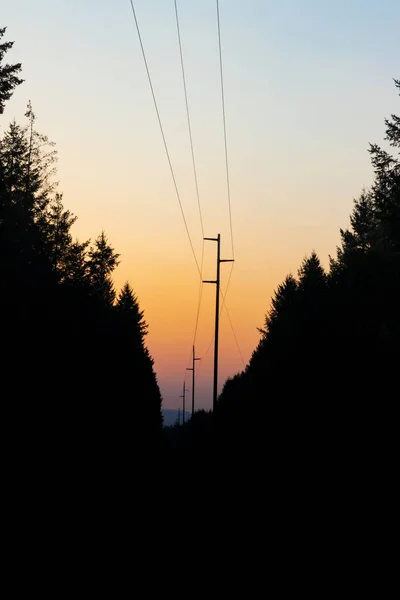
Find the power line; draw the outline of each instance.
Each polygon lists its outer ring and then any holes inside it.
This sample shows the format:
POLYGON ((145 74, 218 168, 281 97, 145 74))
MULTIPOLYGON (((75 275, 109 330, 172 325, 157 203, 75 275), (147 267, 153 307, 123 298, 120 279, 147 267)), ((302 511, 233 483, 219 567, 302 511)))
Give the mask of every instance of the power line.
MULTIPOLYGON (((195 262, 200 278, 198 301, 193 344, 196 339, 200 314, 203 288, 202 281, 202 276, 204 256, 204 240, 202 246, 201 266, 199 266, 187 223, 166 139, 152 81, 133 0, 130 0, 131 7, 145 66, 150 88, 164 146, 176 194, 187 235, 195 262)), ((221 33, 219 6, 220 1, 216 0, 217 12, 219 56, 223 125, 224 137, 226 176, 232 253, 234 257, 234 249, 231 202, 226 119, 224 83, 223 71, 221 33)), ((186 110, 193 169, 202 236, 204 238, 204 230, 195 157, 186 79, 178 11, 177 0, 174 0, 180 57, 186 110)), ((226 304, 226 298, 232 274, 233 267, 230 272, 225 294, 221 291, 223 300, 221 311, 225 308, 232 331, 243 365, 244 361, 226 304)), ((204 356, 208 354, 213 341, 212 340, 204 356)))
MULTIPOLYGON (((197 307, 193 339, 193 349, 196 341, 201 305, 203 288, 202 276, 204 259, 204 230, 201 206, 198 181, 194 147, 188 98, 186 80, 183 52, 178 11, 177 0, 174 0, 176 22, 180 59, 184 94, 187 120, 189 137, 191 152, 193 172, 194 177, 197 201, 202 235, 202 248, 200 270, 200 276, 197 307)), ((190 369, 186 367, 185 375, 188 370, 190 369)))
MULTIPOLYGON (((228 203, 229 209, 230 231, 231 237, 232 257, 234 258, 235 255, 234 250, 233 231, 232 220, 231 201, 230 186, 229 165, 228 154, 227 133, 226 122, 225 99, 223 69, 222 54, 221 31, 220 21, 219 0, 216 0, 218 33, 219 53, 220 72, 221 90, 222 111, 223 117, 224 143, 225 151, 226 180, 227 184, 228 203)), ((230 271, 226 288, 225 295, 223 295, 223 300, 221 309, 221 313, 225 305, 229 287, 235 263, 233 261, 230 271)))
POLYGON ((203 283, 201 279, 200 283, 198 299, 197 313, 196 317, 194 333, 193 340, 193 344, 195 344, 197 335, 199 319, 201 307, 202 298, 203 290, 203 283))
POLYGON ((233 234, 232 219, 231 204, 230 183, 229 170, 228 151, 227 138, 226 121, 225 100, 224 83, 223 70, 222 55, 221 32, 220 21, 219 0, 216 0, 218 33, 219 53, 220 72, 221 90, 222 109, 223 117, 224 143, 225 149, 225 158, 226 174, 227 188, 229 213, 232 253, 232 257, 234 258, 234 249, 233 234))
POLYGON ((181 67, 185 99, 186 111, 188 126, 191 150, 193 170, 196 190, 202 236, 204 239, 204 231, 202 214, 199 191, 198 181, 195 157, 193 140, 190 114, 187 90, 185 70, 184 64, 182 44, 180 30, 179 17, 178 13, 177 0, 174 0, 176 21, 178 38, 180 55, 181 67))
POLYGON ((207 348, 206 352, 202 355, 200 364, 198 370, 198 376, 199 376, 203 366, 204 366, 206 357, 207 357, 209 353, 214 342, 214 335, 213 335, 207 348))
POLYGON ((183 50, 180 29, 180 24, 177 0, 174 0, 175 13, 178 39, 180 58, 185 103, 191 153, 194 178, 198 208, 202 235, 202 247, 200 267, 200 276, 197 311, 193 339, 193 345, 195 345, 201 308, 202 294, 203 289, 202 278, 204 259, 204 229, 199 189, 193 139, 190 113, 187 89, 185 69, 183 54, 183 50))
POLYGON ((168 162, 176 193, 185 228, 197 269, 201 278, 202 275, 201 270, 199 265, 197 259, 192 241, 188 227, 176 180, 171 160, 165 135, 161 119, 155 94, 150 73, 142 39, 134 5, 132 0, 130 0, 130 3, 134 19, 142 53, 145 66, 149 83, 154 104, 160 129, 168 162))
MULTIPOLYGON (((220 290, 223 300, 223 302, 220 311, 221 315, 224 308, 225 309, 228 319, 235 341, 240 358, 242 363, 244 367, 246 366, 240 346, 238 340, 226 303, 226 296, 223 292, 221 287, 220 290)), ((201 356, 202 363, 200 363, 199 373, 200 375, 201 366, 204 365, 205 358, 206 358, 210 351, 214 341, 214 334, 210 341, 206 351, 202 357, 201 356)))
MULTIPOLYGON (((202 299, 203 285, 202 281, 200 282, 199 297, 197 309, 193 339, 193 343, 192 346, 194 346, 196 341, 199 319, 201 304, 202 299)), ((190 356, 188 360, 188 366, 190 365, 191 359, 191 353, 190 356)), ((187 367, 185 370, 185 378, 186 376, 187 367)))
POLYGON ((223 300, 220 313, 221 312, 222 314, 222 311, 225 305, 226 301, 226 299, 232 276, 233 268, 234 270, 234 264, 236 263, 232 263, 232 264, 228 278, 228 281, 225 290, 225 294, 223 294, 223 300))
POLYGON ((244 367, 246 366, 243 357, 239 344, 233 325, 228 309, 226 303, 226 295, 224 295, 224 294, 221 287, 220 290, 223 300, 223 304, 221 309, 221 313, 224 307, 228 318, 230 325, 235 341, 243 366, 244 367))
POLYGON ((214 342, 214 334, 211 339, 208 347, 205 353, 202 358, 202 360, 204 360, 208 354, 214 342))

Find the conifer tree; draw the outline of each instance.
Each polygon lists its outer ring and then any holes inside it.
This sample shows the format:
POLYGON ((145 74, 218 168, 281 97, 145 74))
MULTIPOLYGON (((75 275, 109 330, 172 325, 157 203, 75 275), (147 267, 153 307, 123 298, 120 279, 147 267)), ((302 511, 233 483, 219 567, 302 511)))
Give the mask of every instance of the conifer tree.
POLYGON ((144 336, 147 335, 148 330, 148 326, 144 318, 144 312, 140 310, 138 300, 131 287, 128 281, 126 282, 120 292, 116 305, 117 311, 123 316, 126 326, 129 327, 130 331, 139 345, 144 347, 144 336))
POLYGON ((18 77, 22 67, 20 63, 16 63, 12 65, 3 63, 6 54, 13 46, 15 42, 9 42, 1 41, 6 31, 6 27, 0 28, 0 115, 4 112, 5 103, 10 99, 16 87, 24 81, 18 77))
POLYGON ((65 253, 63 257, 62 271, 60 275, 60 281, 78 289, 88 288, 90 281, 88 249, 91 241, 81 242, 77 239, 67 245, 65 253))
POLYGON ((90 280, 94 295, 99 298, 103 302, 105 306, 111 307, 114 303, 115 297, 115 292, 111 276, 112 273, 119 263, 118 259, 120 255, 116 253, 108 241, 103 231, 96 239, 88 254, 89 258, 88 267, 89 265, 90 280))
POLYGON ((62 201, 62 194, 57 193, 50 201, 46 212, 43 216, 42 225, 46 246, 46 251, 52 266, 61 281, 66 277, 66 265, 71 256, 69 250, 72 243, 72 239, 71 228, 77 219, 69 210, 65 210, 62 201))
MULTIPOLYGON (((161 431, 161 397, 150 354, 143 341, 148 329, 137 299, 128 283, 123 287, 116 307, 112 274, 119 262, 117 254, 103 232, 94 242, 73 240, 72 227, 76 218, 65 206, 54 179, 57 154, 49 139, 36 131, 37 120, 30 102, 25 115, 27 123, 21 126, 14 120, 0 138, 0 277, 3 292, 0 296, 0 319, 3 353, 3 388, 15 391, 19 433, 31 449, 39 438, 46 445, 47 454, 57 456, 56 449, 71 448, 72 438, 79 464, 90 446, 98 466, 113 457, 113 464, 125 464, 125 472, 130 466, 132 445, 135 438, 153 451, 161 431)), ((3 65, 4 54, 13 44, 0 44, 0 113, 19 81, 17 76, 20 66, 3 65)))

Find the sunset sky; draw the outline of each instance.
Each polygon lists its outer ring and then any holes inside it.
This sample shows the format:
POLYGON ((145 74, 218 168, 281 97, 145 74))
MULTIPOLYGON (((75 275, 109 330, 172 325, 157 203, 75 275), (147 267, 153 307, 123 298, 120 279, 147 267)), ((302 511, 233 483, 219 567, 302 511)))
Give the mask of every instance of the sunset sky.
MULTIPOLYGON (((346 227, 353 200, 372 179, 367 143, 383 141, 385 117, 394 112, 397 98, 392 78, 400 76, 400 2, 396 0, 220 0, 235 261, 227 304, 245 364, 256 346, 273 291, 289 272, 295 273, 303 257, 315 248, 325 266, 339 242, 339 227, 346 227)), ((37 129, 56 143, 59 155, 58 176, 66 207, 79 217, 73 232, 79 239, 95 238, 103 228, 122 259, 114 278, 118 290, 127 279, 132 284, 151 329, 147 339, 166 407, 176 409, 193 342, 199 280, 174 189, 149 88, 129 0, 1 0, 1 26, 8 26, 6 38, 16 42, 6 60, 23 63, 24 84, 18 88, 0 120, 2 130, 13 117, 21 122, 29 99, 37 116, 37 129)), ((205 234, 210 237, 222 234, 222 258, 232 258, 225 172, 216 11, 216 0, 180 0, 178 4, 205 234)), ((202 244, 189 143, 173 0, 138 0, 134 2, 180 194, 199 262, 202 244)), ((205 285, 195 349, 200 360, 197 383, 197 406, 211 408, 215 287, 205 285)), ((226 314, 222 313, 220 348, 220 389, 227 377, 244 368, 226 314)), ((205 243, 204 279, 215 279, 215 243, 205 243)), ((222 265, 222 282, 225 287, 231 266, 222 265)))

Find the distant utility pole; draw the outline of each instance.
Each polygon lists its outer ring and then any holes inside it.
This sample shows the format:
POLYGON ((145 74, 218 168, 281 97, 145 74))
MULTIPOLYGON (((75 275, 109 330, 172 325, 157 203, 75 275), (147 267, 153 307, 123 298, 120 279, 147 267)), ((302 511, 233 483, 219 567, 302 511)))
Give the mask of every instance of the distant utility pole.
POLYGON ((183 416, 182 425, 184 428, 185 424, 185 403, 186 389, 186 385, 184 380, 183 387, 183 395, 180 396, 181 399, 183 399, 183 416))
POLYGON ((206 280, 202 283, 211 283, 216 285, 216 301, 215 324, 214 349, 214 370, 213 393, 213 412, 216 408, 218 391, 218 355, 219 333, 219 306, 220 284, 220 264, 223 262, 234 262, 234 259, 220 259, 220 234, 218 234, 217 238, 204 238, 204 240, 214 241, 217 242, 217 275, 216 280, 206 280))
POLYGON ((192 368, 187 368, 188 371, 192 371, 192 411, 191 415, 193 419, 194 412, 195 400, 195 361, 202 360, 199 358, 195 357, 195 346, 193 345, 192 366, 192 368))
POLYGON ((178 407, 178 426, 180 426, 180 407, 178 407))

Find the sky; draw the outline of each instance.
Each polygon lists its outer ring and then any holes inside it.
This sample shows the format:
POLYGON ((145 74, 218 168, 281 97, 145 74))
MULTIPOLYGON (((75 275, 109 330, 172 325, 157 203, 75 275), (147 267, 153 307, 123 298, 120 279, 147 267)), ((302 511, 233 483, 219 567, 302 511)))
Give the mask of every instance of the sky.
MULTIPOLYGON (((400 78, 400 3, 396 0, 245 0, 220 0, 220 10, 235 264, 226 301, 237 344, 225 310, 221 314, 219 387, 246 364, 257 344, 273 292, 288 273, 296 274, 302 259, 315 249, 326 267, 340 240, 339 229, 348 225, 353 200, 373 179, 367 150, 369 142, 381 142, 384 135, 384 118, 394 112, 398 101, 392 78, 400 78)), ((185 371, 190 362, 198 302, 199 278, 182 219, 153 104, 129 0, 2 0, 0 27, 7 26, 7 38, 16 42, 7 60, 22 63, 25 83, 18 88, 1 117, 1 129, 13 118, 21 122, 29 99, 37 116, 37 129, 56 143, 59 156, 57 177, 66 207, 78 216, 73 233, 81 239, 95 238, 103 229, 122 258, 114 279, 118 290, 129 279, 149 323, 148 347, 154 359, 165 408, 177 408, 186 375, 189 405, 191 374, 185 371)), ((214 237, 220 232, 222 258, 232 258, 225 166, 216 9, 215 0, 180 0, 178 4, 191 120, 205 236, 214 237)), ((202 237, 193 175, 173 0, 138 0, 134 2, 176 180, 198 261, 202 251, 202 237)), ((215 286, 204 284, 196 341, 197 367, 196 406, 208 409, 212 404, 212 375, 215 286)), ((203 278, 215 279, 215 243, 205 242, 203 278)), ((225 290, 231 266, 221 265, 222 286, 225 290)))

